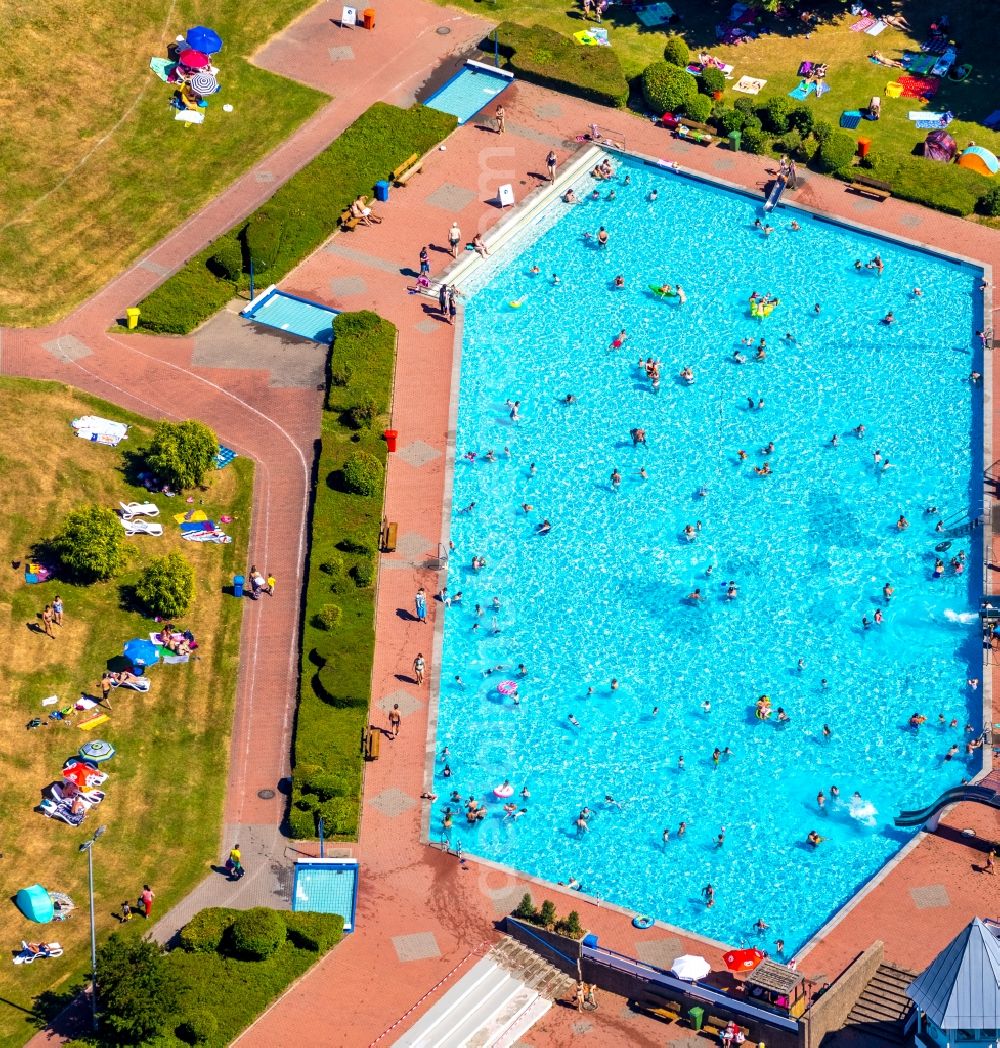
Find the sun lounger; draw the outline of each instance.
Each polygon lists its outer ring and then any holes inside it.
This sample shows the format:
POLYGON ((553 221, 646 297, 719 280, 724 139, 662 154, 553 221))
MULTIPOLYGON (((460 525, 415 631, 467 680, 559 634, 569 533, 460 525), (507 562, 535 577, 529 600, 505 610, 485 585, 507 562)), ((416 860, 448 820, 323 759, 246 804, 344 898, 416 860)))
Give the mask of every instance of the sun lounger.
POLYGON ((151 683, 149 679, 145 677, 135 677, 134 679, 130 679, 123 681, 112 678, 110 681, 112 688, 123 688, 140 692, 148 692, 151 687, 151 683))
POLYGON ((141 534, 150 535, 156 537, 162 537, 163 533, 163 527, 158 523, 146 521, 140 518, 121 517, 120 519, 127 535, 132 536, 141 534))
POLYGON ((22 941, 21 950, 13 958, 13 964, 18 965, 32 964, 36 958, 53 958, 61 956, 64 951, 60 944, 56 942, 34 944, 39 948, 33 950, 26 941, 22 941))
POLYGON ((138 516, 142 515, 155 517, 159 515, 159 508, 154 504, 150 502, 137 502, 125 503, 119 502, 123 516, 130 517, 138 516))

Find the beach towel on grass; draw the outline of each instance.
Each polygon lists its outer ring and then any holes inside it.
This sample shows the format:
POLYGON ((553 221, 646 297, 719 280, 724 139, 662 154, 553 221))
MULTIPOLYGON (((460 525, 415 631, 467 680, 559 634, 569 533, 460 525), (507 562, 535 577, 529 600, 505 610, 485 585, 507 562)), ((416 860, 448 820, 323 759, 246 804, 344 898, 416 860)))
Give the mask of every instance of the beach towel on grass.
POLYGON ((947 128, 952 120, 943 118, 938 120, 922 120, 916 121, 914 125, 916 129, 923 130, 942 130, 947 128))
POLYGON ((674 14, 673 10, 667 3, 657 3, 636 9, 636 15, 640 22, 646 27, 651 27, 661 25, 667 23, 674 14))
POLYGON ((878 19, 874 24, 864 30, 866 35, 877 36, 886 28, 886 23, 878 19))
POLYGON ((789 92, 789 97, 799 100, 805 100, 815 90, 816 85, 812 83, 808 83, 804 81, 800 81, 796 88, 789 92))
POLYGON ((847 111, 843 112, 840 118, 840 127, 847 129, 853 129, 857 128, 861 120, 861 116, 860 111, 847 111))
POLYGON ((201 519, 196 519, 189 521, 185 521, 180 524, 181 531, 185 536, 192 533, 211 532, 217 529, 214 521, 205 518, 203 513, 201 519))
POLYGON ((816 97, 819 98, 831 91, 831 85, 825 80, 821 80, 815 84, 816 90, 816 97))
POLYGON ((122 440, 126 439, 128 426, 124 424, 96 416, 83 416, 72 421, 71 425, 74 429, 78 438, 114 447, 122 440))
POLYGON ((206 513, 202 510, 196 509, 180 513, 174 515, 174 520, 180 525, 191 522, 200 522, 208 519, 206 513))
POLYGON ((916 75, 924 75, 930 73, 936 63, 937 59, 934 55, 917 54, 910 52, 906 52, 902 59, 903 64, 909 73, 916 75))
POLYGON ((737 93, 752 95, 758 94, 768 81, 747 76, 743 76, 737 83, 733 85, 732 90, 737 93))
POLYGON ((865 16, 850 26, 850 30, 856 32, 863 32, 867 30, 876 23, 876 19, 869 16, 865 16))
POLYGON ((911 98, 932 97, 937 91, 940 86, 940 79, 932 77, 910 76, 900 76, 897 82, 903 86, 902 98, 911 98))

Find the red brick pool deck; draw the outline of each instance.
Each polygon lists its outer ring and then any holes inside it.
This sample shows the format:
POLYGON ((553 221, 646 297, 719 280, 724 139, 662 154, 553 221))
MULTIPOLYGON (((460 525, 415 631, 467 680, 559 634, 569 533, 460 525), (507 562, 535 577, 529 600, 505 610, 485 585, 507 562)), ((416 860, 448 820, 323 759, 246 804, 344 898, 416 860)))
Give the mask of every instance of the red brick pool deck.
MULTIPOLYGON (((610 947, 657 962, 689 949, 721 965, 718 951, 667 927, 638 933, 621 912, 470 860, 467 864, 420 842, 430 691, 406 681, 415 652, 424 651, 434 681, 434 624, 443 609, 432 601, 427 626, 400 618, 419 584, 436 593, 440 576, 423 566, 442 538, 454 331, 405 290, 421 244, 443 245, 453 217, 468 238, 501 218, 492 201, 499 183, 511 182, 520 201, 535 185, 549 147, 565 161, 590 123, 609 124, 630 151, 678 161, 681 166, 752 188, 765 180, 765 160, 673 141, 665 131, 633 115, 610 111, 517 83, 504 96, 509 133, 498 136, 471 122, 427 158, 423 172, 382 207, 383 225, 335 236, 284 281, 282 287, 343 309, 373 308, 396 323, 400 333, 393 422, 401 441, 388 473, 386 515, 399 523, 398 553, 383 556, 378 595, 373 722, 397 701, 405 713, 401 733, 366 770, 361 840, 351 850, 362 862, 357 929, 240 1038, 240 1045, 308 1046, 388 1044, 417 1019, 499 934, 494 926, 526 890, 579 910, 582 922, 610 947)), ((234 447, 258 461, 252 555, 276 572, 289 598, 254 607, 246 616, 226 823, 275 828, 281 803, 256 797, 286 775, 294 689, 289 661, 294 655, 301 541, 312 442, 318 432, 316 389, 282 387, 269 368, 206 367, 196 361, 196 339, 107 336, 109 322, 264 194, 258 175, 280 181, 377 97, 403 102, 427 68, 453 45, 431 29, 445 22, 470 41, 484 23, 416 0, 393 0, 380 8, 377 34, 329 29, 332 5, 316 7, 257 57, 261 63, 339 94, 302 134, 259 165, 217 204, 185 225, 185 243, 172 236, 66 321, 43 331, 1 333, 2 372, 60 379, 150 415, 205 418, 234 447), (374 48, 387 43, 399 51, 399 65, 374 48)), ((888 959, 914 969, 922 966, 974 915, 997 916, 997 881, 975 871, 982 858, 959 833, 969 827, 982 839, 1000 837, 998 813, 960 804, 937 835, 924 835, 810 950, 800 964, 805 973, 829 980, 874 939, 884 939, 888 959)), ((792 200, 878 230, 998 265, 1000 235, 984 227, 893 200, 880 205, 845 193, 843 185, 811 174, 792 200)), ((619 1002, 587 1017, 556 1007, 520 1042, 524 1045, 655 1045, 691 1035, 620 1011, 619 1002)), ((995 422, 996 374, 986 395, 988 416, 995 422)), ((431 248, 434 274, 450 260, 431 248)), ((764 850, 743 861, 768 862, 764 850)))

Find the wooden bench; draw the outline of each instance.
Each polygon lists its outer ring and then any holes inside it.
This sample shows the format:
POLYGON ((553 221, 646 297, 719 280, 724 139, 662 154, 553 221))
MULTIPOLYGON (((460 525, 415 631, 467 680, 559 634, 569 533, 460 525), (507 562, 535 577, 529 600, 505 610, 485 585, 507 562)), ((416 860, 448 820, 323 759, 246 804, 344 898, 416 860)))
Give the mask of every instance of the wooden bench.
POLYGON ((862 177, 858 177, 849 185, 846 190, 875 199, 881 202, 892 196, 892 189, 887 183, 862 177))
POLYGON ((382 736, 382 732, 378 729, 369 726, 367 736, 365 754, 366 760, 375 760, 379 759, 380 751, 380 744, 382 736))
POLYGON ((681 1016, 682 1007, 677 1001, 667 1001, 664 1005, 657 1007, 649 1006, 645 1006, 644 1010, 650 1014, 662 1019, 667 1022, 671 1022, 678 1021, 681 1016))
POLYGON ((717 140, 713 131, 708 125, 697 122, 685 120, 681 118, 674 132, 675 137, 706 147, 711 145, 717 140))
POLYGON ((397 522, 388 522, 385 526, 382 537, 382 552, 395 552, 397 543, 398 529, 399 526, 397 522))
POLYGON ((349 208, 341 212, 339 219, 340 228, 344 230, 353 230, 359 225, 360 219, 352 214, 349 208))
POLYGON ((391 172, 391 179, 395 186, 405 186, 412 177, 419 173, 422 168, 422 161, 416 152, 391 172))

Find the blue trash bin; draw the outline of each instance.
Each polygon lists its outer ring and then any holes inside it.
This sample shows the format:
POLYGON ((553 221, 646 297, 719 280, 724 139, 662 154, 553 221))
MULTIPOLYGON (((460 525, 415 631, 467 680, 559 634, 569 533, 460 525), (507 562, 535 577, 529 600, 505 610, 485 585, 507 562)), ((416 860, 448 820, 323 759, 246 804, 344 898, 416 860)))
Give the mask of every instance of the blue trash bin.
POLYGON ((233 579, 233 587, 234 597, 241 598, 243 595, 243 590, 245 579, 243 575, 235 575, 233 579))
POLYGON ((389 202, 389 182, 384 180, 375 183, 374 190, 376 200, 380 202, 389 202))

